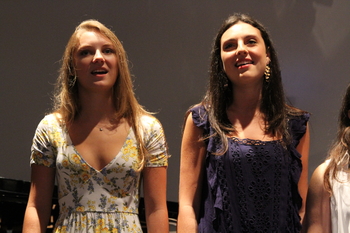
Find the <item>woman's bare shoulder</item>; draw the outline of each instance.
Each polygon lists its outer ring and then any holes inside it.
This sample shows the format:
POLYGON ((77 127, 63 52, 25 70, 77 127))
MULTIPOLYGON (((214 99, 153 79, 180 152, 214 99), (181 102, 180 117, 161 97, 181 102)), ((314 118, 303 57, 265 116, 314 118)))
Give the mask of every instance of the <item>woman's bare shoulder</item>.
POLYGON ((329 163, 330 162, 326 161, 322 163, 321 163, 314 171, 311 177, 310 182, 310 188, 323 189, 324 187, 324 175, 329 163))

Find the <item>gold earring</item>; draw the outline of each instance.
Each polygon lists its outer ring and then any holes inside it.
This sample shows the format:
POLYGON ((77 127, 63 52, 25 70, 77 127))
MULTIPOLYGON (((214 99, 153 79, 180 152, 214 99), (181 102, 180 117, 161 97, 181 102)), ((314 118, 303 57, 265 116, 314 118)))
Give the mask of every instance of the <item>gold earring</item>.
POLYGON ((265 78, 265 81, 267 82, 271 81, 268 79, 270 79, 271 71, 270 73, 270 68, 269 64, 267 64, 265 70, 264 74, 265 78))

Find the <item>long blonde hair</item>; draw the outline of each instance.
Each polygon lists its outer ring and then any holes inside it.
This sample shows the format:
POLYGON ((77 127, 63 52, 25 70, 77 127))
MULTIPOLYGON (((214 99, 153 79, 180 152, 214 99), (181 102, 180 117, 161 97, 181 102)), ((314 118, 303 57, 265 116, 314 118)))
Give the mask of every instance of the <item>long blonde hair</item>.
POLYGON ((116 54, 118 61, 118 76, 113 87, 113 103, 116 111, 115 112, 114 119, 117 121, 124 117, 132 127, 134 131, 139 147, 139 151, 141 156, 141 164, 140 168, 141 170, 145 162, 145 158, 147 151, 141 136, 140 123, 140 118, 142 115, 149 114, 138 102, 135 96, 126 53, 121 43, 115 34, 103 24, 95 20, 86 20, 77 26, 74 32, 71 36, 66 46, 62 60, 62 64, 56 84, 54 96, 54 101, 53 112, 59 113, 63 122, 66 126, 71 124, 78 116, 81 108, 78 95, 78 86, 76 82, 77 76, 75 67, 74 56, 78 46, 79 38, 82 32, 89 31, 94 31, 100 33, 111 41, 116 50, 116 54))
POLYGON ((336 139, 331 148, 328 158, 330 161, 325 171, 324 178, 324 185, 326 190, 332 195, 332 188, 330 182, 331 179, 341 182, 338 178, 338 172, 340 168, 345 167, 349 168, 350 160, 349 162, 350 140, 350 120, 349 116, 350 104, 350 85, 348 85, 347 89, 342 102, 342 106, 340 110, 338 121, 338 130, 336 139))

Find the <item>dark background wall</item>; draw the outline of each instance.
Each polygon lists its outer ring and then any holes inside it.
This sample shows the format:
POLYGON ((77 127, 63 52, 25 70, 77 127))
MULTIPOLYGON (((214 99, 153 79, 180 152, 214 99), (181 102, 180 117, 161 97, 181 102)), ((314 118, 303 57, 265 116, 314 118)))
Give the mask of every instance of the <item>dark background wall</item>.
POLYGON ((32 137, 38 123, 51 106, 51 94, 60 64, 60 59, 67 41, 76 26, 83 20, 92 18, 97 19, 112 29, 123 43, 132 64, 132 72, 135 77, 135 91, 140 101, 148 110, 156 112, 165 129, 171 155, 168 173, 168 200, 177 202, 181 130, 184 114, 189 106, 200 101, 207 83, 207 73, 212 40, 222 21, 232 12, 244 12, 252 15, 268 27, 276 46, 280 59, 286 94, 294 105, 312 113, 310 124, 311 134, 311 143, 309 173, 325 158, 330 144, 335 135, 337 116, 341 98, 349 81, 350 73, 349 57, 350 51, 350 0, 253 0, 249 1, 203 0, 199 1, 189 0, 170 1, 160 0, 137 1, 133 0, 105 1, 82 0, 74 1, 43 1, 38 0, 24 1, 12 1, 2 0, 0 4, 0 136, 0 176, 15 179, 30 180, 29 156, 32 137))

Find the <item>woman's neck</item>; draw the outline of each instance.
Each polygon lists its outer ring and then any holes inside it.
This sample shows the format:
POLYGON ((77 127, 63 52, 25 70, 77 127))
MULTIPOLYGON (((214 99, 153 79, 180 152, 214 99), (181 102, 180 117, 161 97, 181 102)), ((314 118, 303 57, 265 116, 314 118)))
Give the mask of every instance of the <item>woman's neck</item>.
POLYGON ((233 92, 233 101, 229 107, 228 108, 229 111, 246 113, 260 112, 261 94, 261 88, 259 87, 255 87, 250 88, 236 88, 233 92))
POLYGON ((80 110, 78 119, 87 121, 100 122, 109 122, 115 120, 114 118, 116 111, 111 95, 106 95, 98 93, 94 94, 84 95, 79 95, 80 105, 81 109, 80 110))

